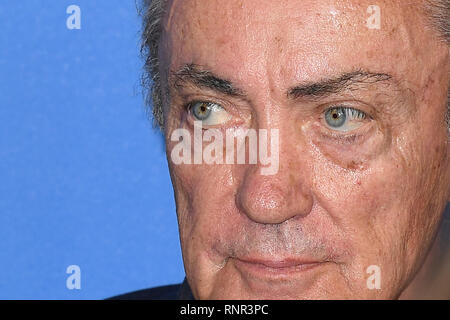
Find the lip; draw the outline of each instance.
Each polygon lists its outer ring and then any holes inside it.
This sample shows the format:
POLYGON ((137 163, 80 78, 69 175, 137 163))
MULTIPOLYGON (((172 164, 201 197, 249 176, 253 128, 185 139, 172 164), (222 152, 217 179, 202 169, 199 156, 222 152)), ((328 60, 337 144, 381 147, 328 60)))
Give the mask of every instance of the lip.
POLYGON ((277 259, 245 258, 234 258, 234 265, 241 271, 254 275, 266 277, 284 277, 291 276, 305 272, 316 268, 326 263, 326 261, 322 261, 307 259, 294 259, 290 258, 282 259, 277 259))

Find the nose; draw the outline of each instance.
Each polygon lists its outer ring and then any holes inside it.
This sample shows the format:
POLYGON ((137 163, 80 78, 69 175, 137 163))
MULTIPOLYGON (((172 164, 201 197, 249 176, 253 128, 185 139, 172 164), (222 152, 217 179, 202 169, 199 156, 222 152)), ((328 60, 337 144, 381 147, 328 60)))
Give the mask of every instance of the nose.
MULTIPOLYGON (((236 203, 239 209, 247 215, 252 221, 263 224, 280 224, 294 217, 304 217, 311 211, 313 203, 313 198, 305 180, 302 180, 302 173, 295 170, 291 170, 286 166, 281 165, 277 174, 273 175, 261 175, 260 171, 257 165, 247 167, 236 196, 236 203)), ((279 163, 283 163, 282 158, 279 163)))

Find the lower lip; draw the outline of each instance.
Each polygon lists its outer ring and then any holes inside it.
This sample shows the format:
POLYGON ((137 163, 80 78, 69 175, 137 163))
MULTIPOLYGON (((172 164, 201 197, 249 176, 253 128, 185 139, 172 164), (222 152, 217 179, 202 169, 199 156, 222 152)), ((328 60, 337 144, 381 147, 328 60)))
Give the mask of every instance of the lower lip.
POLYGON ((238 259, 234 259, 235 266, 240 270, 254 275, 258 275, 268 277, 286 277, 291 276, 309 271, 318 267, 324 264, 326 262, 295 263, 279 261, 273 262, 274 261, 267 262, 251 261, 247 261, 238 259))

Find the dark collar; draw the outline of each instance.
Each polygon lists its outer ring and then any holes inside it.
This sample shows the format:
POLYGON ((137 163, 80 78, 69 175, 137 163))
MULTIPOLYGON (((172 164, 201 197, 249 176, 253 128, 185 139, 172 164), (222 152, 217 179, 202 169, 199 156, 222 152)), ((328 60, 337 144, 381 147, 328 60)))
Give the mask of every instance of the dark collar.
POLYGON ((182 283, 181 282, 180 288, 178 294, 178 299, 181 300, 195 300, 190 287, 188 283, 186 277, 182 283))

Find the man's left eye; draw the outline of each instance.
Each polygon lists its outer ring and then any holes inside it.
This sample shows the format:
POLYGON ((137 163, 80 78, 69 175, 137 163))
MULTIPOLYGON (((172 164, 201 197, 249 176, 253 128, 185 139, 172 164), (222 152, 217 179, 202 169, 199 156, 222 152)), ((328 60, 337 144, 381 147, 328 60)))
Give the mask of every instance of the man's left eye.
POLYGON ((231 119, 231 117, 228 112, 226 112, 224 108, 220 105, 215 103, 202 101, 201 101, 191 103, 189 108, 192 115, 195 121, 202 121, 202 125, 209 126, 219 125, 224 123, 231 119))
POLYGON ((362 111, 350 107, 340 106, 336 106, 326 110, 324 116, 325 123, 330 129, 342 132, 346 132, 354 130, 362 126, 364 121, 367 117, 366 113, 362 111))

